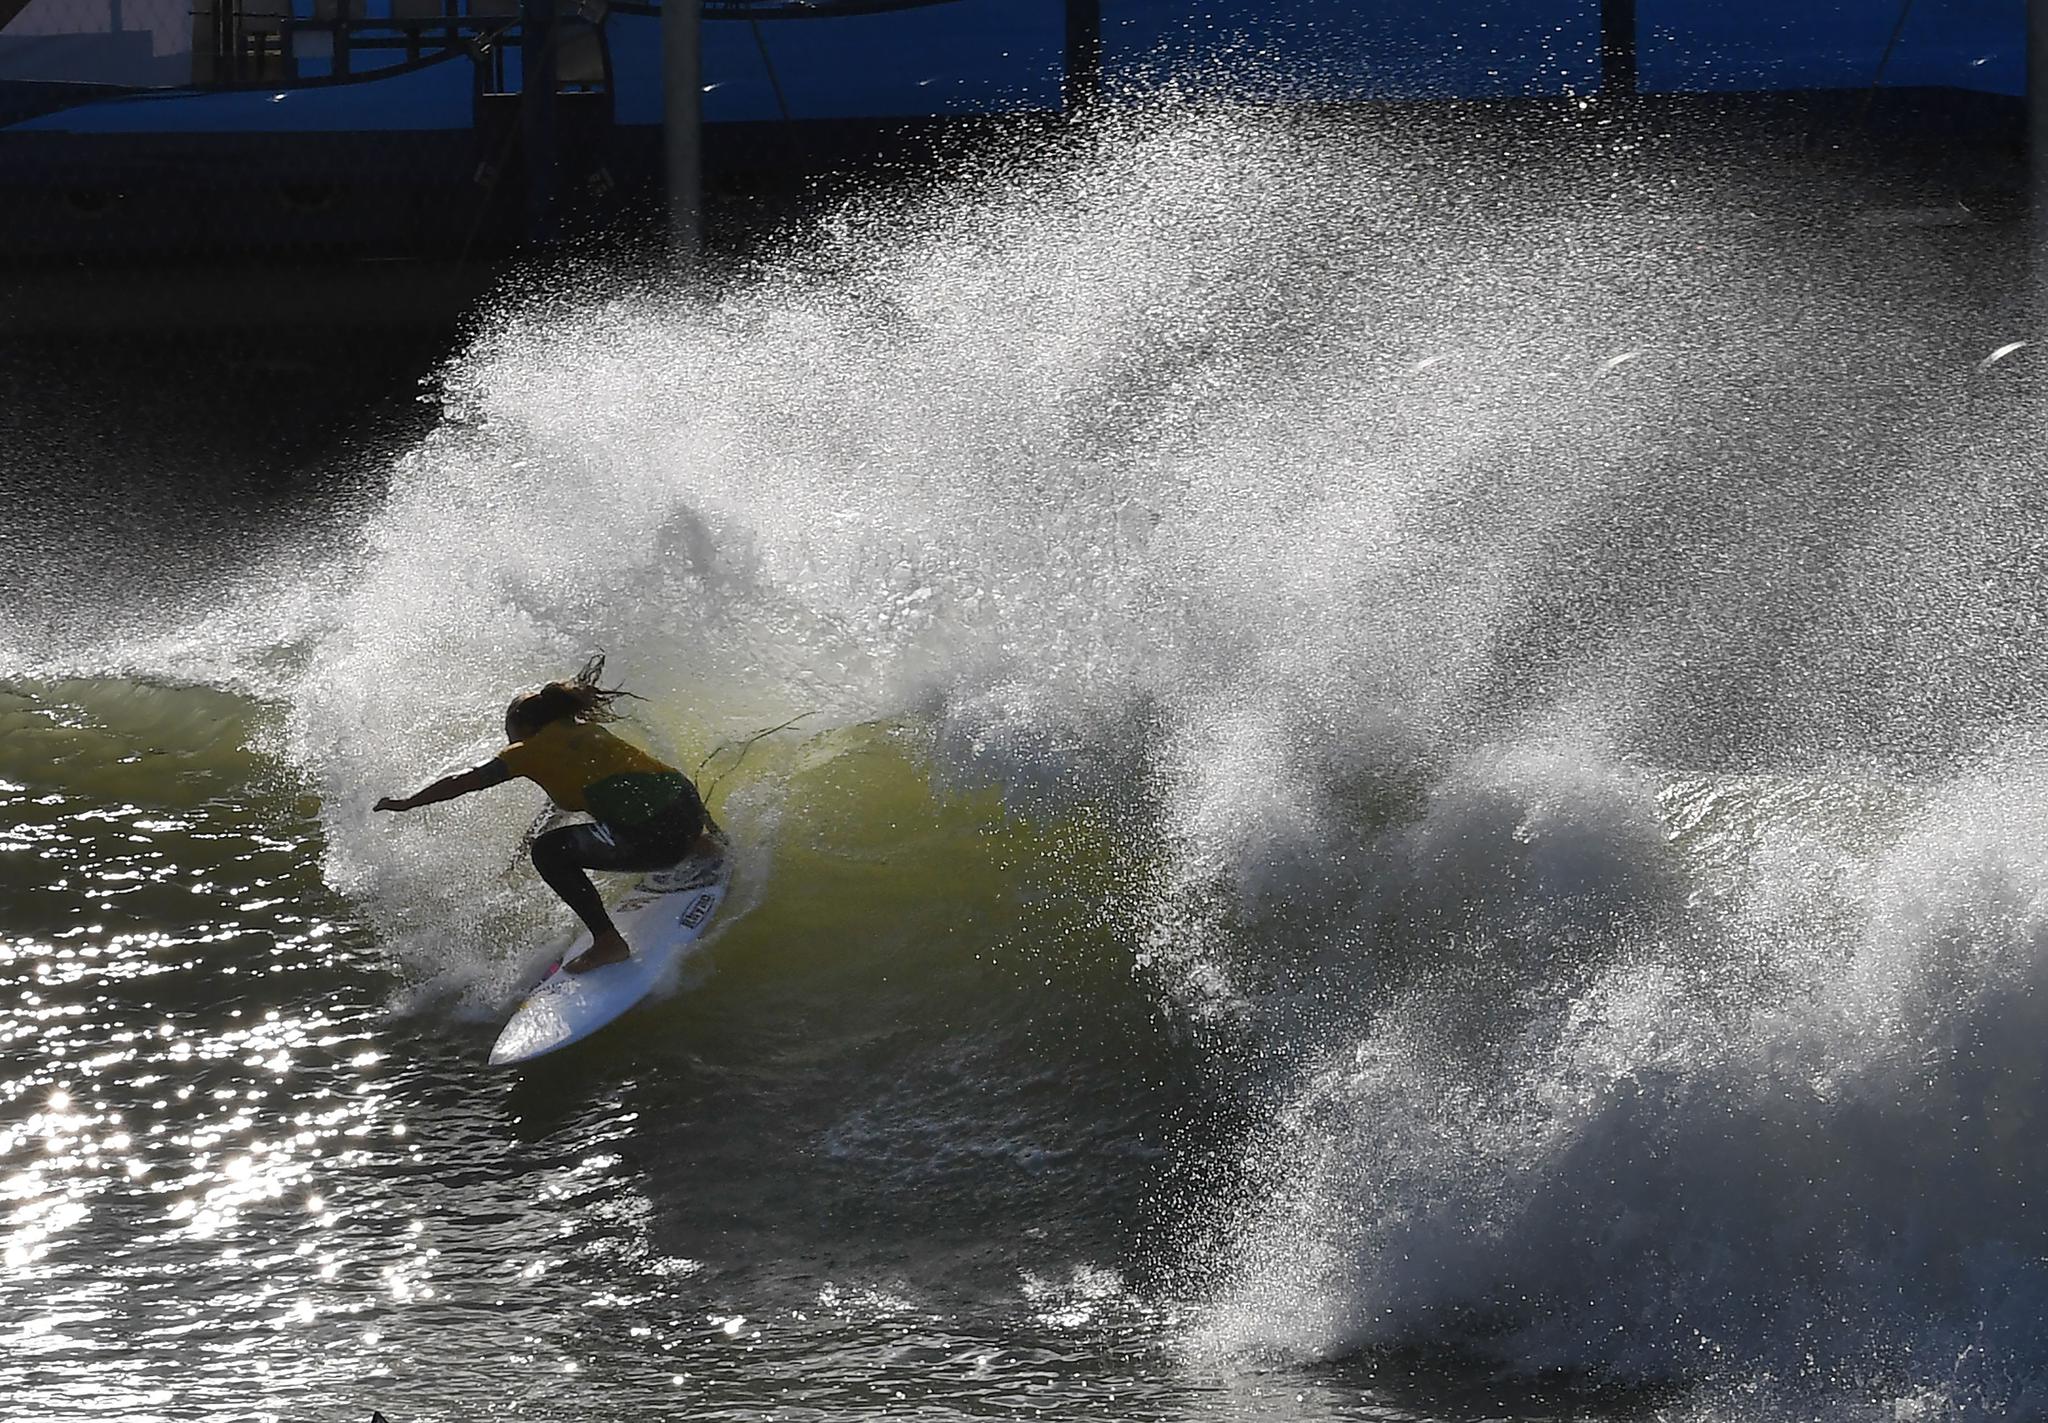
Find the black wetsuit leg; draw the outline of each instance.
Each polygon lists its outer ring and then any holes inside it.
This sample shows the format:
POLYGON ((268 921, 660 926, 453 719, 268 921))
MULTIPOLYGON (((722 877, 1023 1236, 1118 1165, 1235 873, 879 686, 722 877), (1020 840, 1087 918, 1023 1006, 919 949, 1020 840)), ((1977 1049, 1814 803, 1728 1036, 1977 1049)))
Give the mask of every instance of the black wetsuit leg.
POLYGON ((560 827, 534 839, 531 856, 538 873, 597 937, 613 929, 601 896, 585 870, 648 871, 669 868, 689 854, 709 820, 694 789, 641 825, 620 827, 597 823, 560 827))

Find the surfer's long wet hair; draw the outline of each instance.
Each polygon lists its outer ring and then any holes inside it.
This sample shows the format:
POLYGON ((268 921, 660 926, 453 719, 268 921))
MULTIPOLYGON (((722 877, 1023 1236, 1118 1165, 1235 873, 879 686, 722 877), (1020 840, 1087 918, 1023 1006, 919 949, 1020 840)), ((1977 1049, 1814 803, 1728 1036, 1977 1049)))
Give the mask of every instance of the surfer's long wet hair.
POLYGON ((536 690, 522 693, 509 704, 504 718, 508 740, 520 740, 565 717, 584 723, 603 723, 619 719, 611 704, 619 698, 640 699, 621 687, 606 688, 600 684, 606 658, 602 651, 591 656, 571 679, 550 682, 536 690))

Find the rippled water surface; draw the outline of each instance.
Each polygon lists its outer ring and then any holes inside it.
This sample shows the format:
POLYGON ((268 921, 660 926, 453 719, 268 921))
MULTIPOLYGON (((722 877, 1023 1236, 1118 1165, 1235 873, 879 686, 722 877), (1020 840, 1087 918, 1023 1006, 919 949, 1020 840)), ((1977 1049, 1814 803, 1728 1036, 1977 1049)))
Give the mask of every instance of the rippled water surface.
MULTIPOLYGON (((874 929, 760 907, 721 941, 712 979, 524 1076, 493 1075, 480 1065, 497 1022, 410 1000, 372 925, 321 884, 317 803, 264 759, 265 718, 222 694, 100 682, 40 685, 8 694, 0 840, 6 870, 4 1220, 0 1386, 21 1416, 168 1418, 199 1412, 290 1418, 637 1417, 772 1410, 775 1417, 971 1417, 1107 1411, 1119 1417, 1418 1417, 1406 1394, 1485 1397, 1483 1382, 1394 1383, 1192 1370, 1175 1352, 1181 1310, 1160 1293, 1144 1231, 1164 1227, 1144 1198, 1176 1175, 1169 1150, 1184 1065, 1153 1027, 1048 1001, 1018 1010, 1019 969, 913 948, 936 925, 986 909, 987 865, 962 865, 952 903, 896 903, 918 926, 874 929)), ((1084 996, 1092 985, 1053 957, 1045 987, 1084 996)), ((882 829, 883 843, 913 850, 934 825, 882 829)))

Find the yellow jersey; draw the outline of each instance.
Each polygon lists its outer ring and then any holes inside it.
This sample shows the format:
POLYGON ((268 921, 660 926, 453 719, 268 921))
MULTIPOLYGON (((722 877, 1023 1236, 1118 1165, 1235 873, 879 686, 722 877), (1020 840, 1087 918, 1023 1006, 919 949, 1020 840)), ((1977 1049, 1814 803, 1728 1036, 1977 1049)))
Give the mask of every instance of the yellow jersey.
POLYGON ((601 821, 622 825, 639 824, 674 803, 689 787, 687 776, 599 726, 562 717, 501 751, 497 757, 512 773, 537 782, 561 809, 590 813, 601 821))

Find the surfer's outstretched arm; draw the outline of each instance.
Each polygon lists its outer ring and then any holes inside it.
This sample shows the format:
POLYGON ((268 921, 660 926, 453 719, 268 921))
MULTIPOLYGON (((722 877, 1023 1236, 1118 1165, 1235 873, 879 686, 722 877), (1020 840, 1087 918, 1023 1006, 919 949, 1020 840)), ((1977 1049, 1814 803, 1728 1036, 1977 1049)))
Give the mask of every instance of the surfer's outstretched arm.
POLYGON ((379 811, 407 811, 425 805, 439 803, 500 784, 512 778, 513 773, 502 760, 495 758, 466 771, 441 778, 409 797, 380 799, 373 808, 379 811))

